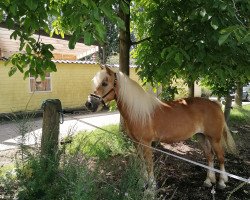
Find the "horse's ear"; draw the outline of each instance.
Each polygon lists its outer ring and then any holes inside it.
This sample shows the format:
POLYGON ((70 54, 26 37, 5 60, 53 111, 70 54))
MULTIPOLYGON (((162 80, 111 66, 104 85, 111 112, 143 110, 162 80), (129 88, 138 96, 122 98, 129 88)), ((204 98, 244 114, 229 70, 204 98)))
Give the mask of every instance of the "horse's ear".
POLYGON ((110 76, 113 72, 114 73, 108 66, 105 66, 106 71, 110 76))

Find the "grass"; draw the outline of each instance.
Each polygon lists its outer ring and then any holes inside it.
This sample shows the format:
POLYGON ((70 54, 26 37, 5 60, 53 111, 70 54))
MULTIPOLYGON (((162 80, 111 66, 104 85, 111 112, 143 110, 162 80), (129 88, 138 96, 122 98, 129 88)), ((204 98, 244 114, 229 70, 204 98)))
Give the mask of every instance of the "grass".
POLYGON ((108 131, 98 130, 98 129, 94 131, 88 132, 86 131, 78 133, 73 139, 72 143, 70 145, 67 149, 70 154, 82 153, 90 157, 96 157, 96 156, 101 159, 105 159, 110 156, 118 155, 119 154, 123 154, 123 155, 129 152, 131 145, 125 138, 125 137, 119 130, 119 126, 117 125, 109 125, 102 128, 108 131))
POLYGON ((233 125, 242 125, 246 124, 250 125, 250 105, 246 105, 242 107, 243 108, 237 107, 233 108, 231 111, 229 123, 233 125))
POLYGON ((6 191, 0 195, 5 199, 11 199, 16 198, 20 200, 53 199, 79 200, 102 199, 116 200, 137 199, 145 199, 142 188, 144 183, 141 180, 141 164, 138 160, 137 156, 134 152, 133 146, 119 131, 118 125, 104 127, 108 132, 97 130, 89 132, 81 132, 72 138, 72 142, 68 144, 63 145, 58 152, 59 165, 53 159, 41 157, 39 151, 29 152, 23 151, 25 160, 16 160, 15 170, 14 175, 7 173, 2 175, 0 189, 6 191))

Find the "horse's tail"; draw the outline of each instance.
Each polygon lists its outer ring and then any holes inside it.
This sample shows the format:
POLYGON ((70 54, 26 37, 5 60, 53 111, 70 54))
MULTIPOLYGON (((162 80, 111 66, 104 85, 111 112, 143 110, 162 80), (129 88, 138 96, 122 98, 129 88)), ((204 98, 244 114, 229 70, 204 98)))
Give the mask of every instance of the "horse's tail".
POLYGON ((225 121, 224 125, 223 134, 223 144, 226 148, 226 149, 228 152, 233 154, 236 155, 238 154, 238 149, 237 151, 236 145, 234 140, 226 123, 225 121))

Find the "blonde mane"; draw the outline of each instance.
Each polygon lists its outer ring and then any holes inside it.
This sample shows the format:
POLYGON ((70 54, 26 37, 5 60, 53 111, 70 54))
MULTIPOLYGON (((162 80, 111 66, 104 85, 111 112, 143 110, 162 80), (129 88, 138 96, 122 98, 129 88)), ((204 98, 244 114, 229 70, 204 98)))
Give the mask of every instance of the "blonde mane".
POLYGON ((141 123, 143 124, 147 123, 151 120, 151 116, 155 108, 159 105, 160 105, 160 101, 157 98, 146 92, 144 90, 140 85, 121 72, 118 72, 117 75, 119 89, 118 100, 119 101, 125 106, 133 122, 137 123, 141 123))

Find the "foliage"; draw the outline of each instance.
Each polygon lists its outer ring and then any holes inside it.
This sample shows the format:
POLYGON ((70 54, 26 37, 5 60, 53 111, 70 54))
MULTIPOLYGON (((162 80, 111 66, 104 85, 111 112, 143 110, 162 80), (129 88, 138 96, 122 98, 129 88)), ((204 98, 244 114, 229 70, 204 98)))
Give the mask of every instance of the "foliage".
POLYGON ((10 60, 13 66, 10 71, 9 75, 13 75, 18 70, 25 73, 24 78, 30 73, 36 77, 39 75, 43 78, 46 71, 56 71, 55 65, 51 60, 53 47, 52 45, 44 44, 39 40, 32 39, 32 35, 35 33, 39 35, 42 32, 52 36, 54 34, 59 35, 63 38, 65 34, 70 35, 69 44, 69 48, 74 49, 76 42, 82 39, 87 46, 95 43, 105 44, 107 30, 103 22, 103 17, 113 23, 118 27, 124 29, 124 23, 118 16, 113 7, 119 2, 116 0, 103 0, 99 1, 87 0, 67 0, 63 1, 53 0, 42 0, 38 1, 34 0, 5 0, 0 2, 0 22, 2 21, 5 14, 6 18, 4 21, 8 28, 16 30, 12 33, 11 38, 17 39, 21 40, 20 49, 26 51, 13 56, 10 60))
MULTIPOLYGON (((119 52, 119 32, 118 34, 119 29, 115 24, 107 20, 104 20, 104 24, 106 28, 107 31, 105 44, 101 46, 99 46, 99 57, 100 61, 102 64, 106 64, 109 58, 115 54, 115 53, 119 52)), ((114 63, 117 64, 118 62, 114 63)), ((115 9, 118 10, 118 9, 119 8, 115 9)))
POLYGON ((149 1, 137 1, 132 8, 133 29, 138 39, 151 38, 147 41, 139 44, 133 54, 137 59, 137 63, 140 67, 138 72, 140 76, 153 84, 161 83, 164 85, 171 85, 176 79, 181 78, 188 84, 202 79, 213 88, 214 92, 224 94, 234 85, 236 80, 246 82, 249 77, 250 52, 248 39, 250 6, 249 1, 243 0, 237 1, 234 5, 234 1, 211 1, 204 1, 196 0, 187 2, 171 0, 153 0, 149 1), (242 12, 237 9, 242 7, 244 8, 242 12), (238 16, 240 14, 240 22, 238 16))
POLYGON ((16 178, 15 172, 14 170, 2 171, 2 167, 1 166, 0 181, 1 197, 3 196, 5 200, 12 200, 15 195, 15 194, 14 190, 17 189, 16 178))

